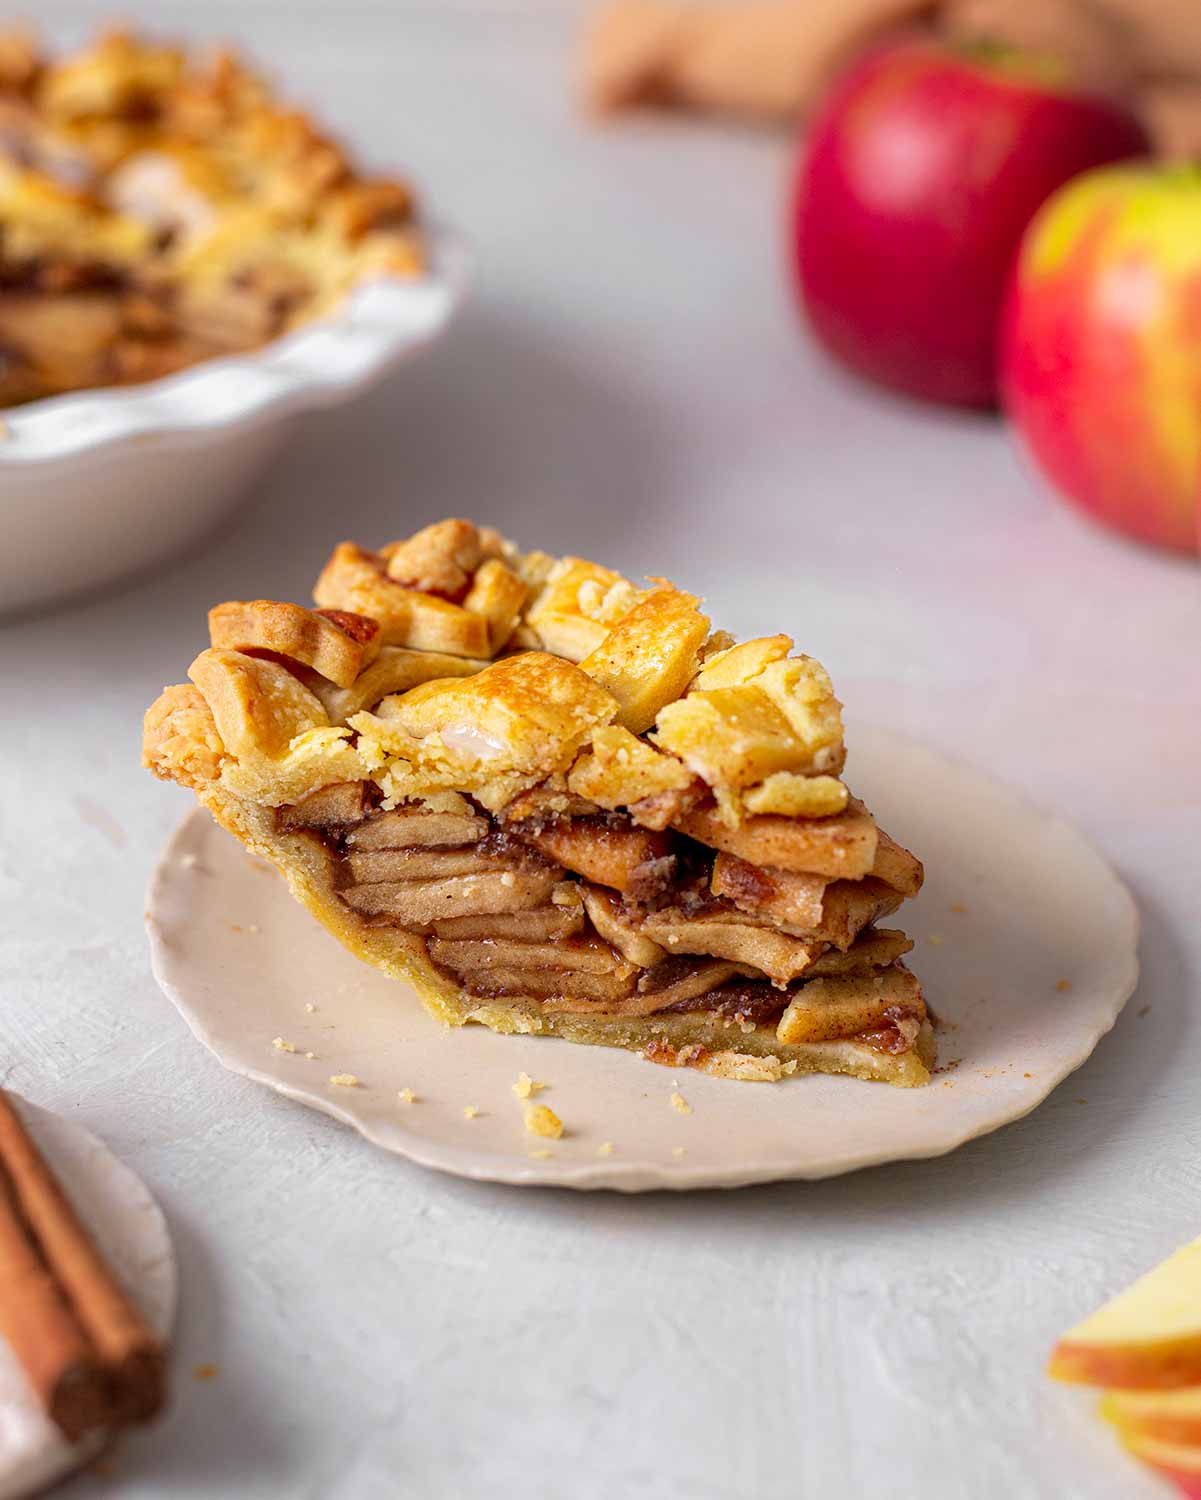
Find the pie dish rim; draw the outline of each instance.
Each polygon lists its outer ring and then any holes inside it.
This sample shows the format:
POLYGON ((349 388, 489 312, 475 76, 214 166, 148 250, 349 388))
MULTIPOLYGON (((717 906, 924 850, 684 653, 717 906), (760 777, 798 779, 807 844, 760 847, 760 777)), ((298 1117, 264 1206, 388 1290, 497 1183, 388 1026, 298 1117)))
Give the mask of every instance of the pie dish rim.
POLYGON ((444 335, 471 290, 473 258, 469 244, 454 230, 426 225, 429 266, 422 277, 381 279, 355 287, 331 314, 250 352, 205 361, 157 381, 57 395, 0 411, 0 512, 7 518, 9 544, 0 556, 0 619, 107 592, 201 544, 242 500, 287 440, 293 422, 309 411, 347 404, 444 335), (324 368, 331 342, 347 356, 343 368, 324 368))
POLYGON ((37 399, 2 410, 3 439, 0 443, 0 502, 4 499, 6 476, 41 466, 90 460, 98 451, 160 439, 202 438, 280 419, 297 411, 338 404, 389 371, 395 364, 442 333, 463 303, 471 282, 471 255, 463 236, 443 225, 424 223, 421 230, 429 259, 424 273, 412 277, 380 276, 353 287, 333 311, 252 350, 200 361, 178 372, 143 383, 97 387, 37 399), (331 350, 341 357, 333 370, 324 361, 331 350), (239 378, 237 387, 228 393, 222 389, 231 375, 239 378))

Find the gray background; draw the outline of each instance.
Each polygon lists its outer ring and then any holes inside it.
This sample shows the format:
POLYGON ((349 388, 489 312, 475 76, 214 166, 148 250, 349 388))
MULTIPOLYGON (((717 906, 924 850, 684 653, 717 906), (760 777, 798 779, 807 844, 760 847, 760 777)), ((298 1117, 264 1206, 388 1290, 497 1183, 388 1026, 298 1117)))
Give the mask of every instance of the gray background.
MULTIPOLYGON (((238 518, 187 562, 110 599, 0 629, 6 719, 0 742, 0 1036, 6 1084, 93 1127, 144 1175, 167 1209, 183 1260, 176 1400, 168 1420, 124 1444, 112 1477, 74 1480, 72 1496, 544 1497, 548 1500, 777 1500, 899 1496, 1115 1500, 1163 1492, 1124 1458, 1078 1395, 1049 1387, 1040 1369, 1051 1340, 1103 1295, 1201 1229, 1197 917, 1199 572, 1092 530, 1050 499, 993 420, 917 409, 873 393, 833 372, 798 333, 786 288, 779 224, 790 149, 783 137, 659 119, 597 130, 577 116, 568 86, 580 7, 564 4, 215 2, 122 5, 165 30, 242 40, 376 163, 411 169, 434 211, 474 241, 479 272, 472 302, 443 344, 351 409, 305 420, 287 456, 238 518), (141 711, 204 643, 203 610, 220 597, 303 597, 332 542, 347 534, 377 544, 449 512, 494 521, 526 544, 590 554, 631 572, 662 571, 707 596, 714 618, 743 634, 786 629, 829 666, 854 718, 889 724, 990 768, 1080 822, 1130 880, 1144 913, 1144 984, 1094 1059, 1032 1117, 945 1160, 877 1170, 820 1185, 637 1200, 469 1186, 382 1156, 338 1126, 225 1073, 191 1038, 149 978, 141 896, 157 850, 191 798, 152 783, 137 765, 141 711), (191 1380, 198 1361, 220 1365, 216 1380, 191 1380)), ((43 26, 74 41, 105 7, 42 3, 43 26)))

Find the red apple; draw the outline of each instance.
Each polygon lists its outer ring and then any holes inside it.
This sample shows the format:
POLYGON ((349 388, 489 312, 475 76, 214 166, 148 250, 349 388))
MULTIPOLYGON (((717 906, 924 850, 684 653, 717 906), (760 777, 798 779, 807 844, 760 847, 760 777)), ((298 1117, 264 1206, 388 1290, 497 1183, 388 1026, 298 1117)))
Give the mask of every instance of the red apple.
POLYGON ((840 82, 812 122, 798 162, 794 210, 794 244, 800 291, 814 330, 831 352, 860 373, 912 395, 967 407, 995 405, 997 325, 1011 264, 1023 231, 1040 204, 1068 179, 1093 166, 1149 152, 1149 141, 1137 120, 1122 104, 1048 81, 1045 61, 957 51, 923 38, 893 43, 868 55, 840 82))
POLYGON ((1198 548, 1196 514, 1201 474, 1201 167, 1128 164, 1088 173, 1053 196, 1031 224, 1018 257, 1003 337, 1002 380, 1004 403, 1032 454, 1058 489, 1093 517, 1144 541, 1193 552, 1198 548))

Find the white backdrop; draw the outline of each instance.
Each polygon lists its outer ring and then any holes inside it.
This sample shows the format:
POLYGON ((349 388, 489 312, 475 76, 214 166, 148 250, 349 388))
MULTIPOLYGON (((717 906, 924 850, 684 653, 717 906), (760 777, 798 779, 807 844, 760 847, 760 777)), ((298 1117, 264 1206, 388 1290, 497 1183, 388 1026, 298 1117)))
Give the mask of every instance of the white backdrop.
MULTIPOLYGON (((1053 1337, 1112 1288, 1201 1230, 1197 751, 1201 573, 1091 530, 1049 499, 992 420, 916 409, 851 384, 819 359, 793 324, 777 233, 789 149, 782 138, 666 120, 595 129, 575 114, 568 85, 577 9, 557 4, 167 0, 119 7, 195 37, 237 35, 377 162, 411 168, 435 212, 474 240, 480 269, 474 300, 448 342, 353 410, 308 421, 256 501, 197 557, 117 597, 0 629, 6 720, 0 743, 0 1048, 4 1082, 92 1127, 145 1176, 166 1207, 183 1256, 176 1399, 169 1420, 124 1445, 113 1477, 75 1480, 70 1495, 436 1499, 453 1495, 564 1500, 829 1500, 846 1495, 989 1500, 1129 1500, 1162 1492, 1122 1457, 1081 1398, 1046 1384, 1040 1367, 1053 1337), (381 1156, 339 1127, 225 1074, 192 1040, 148 976, 141 892, 157 850, 190 798, 155 784, 137 766, 141 711, 204 643, 204 609, 224 597, 303 597, 332 542, 348 534, 376 544, 448 512, 494 521, 525 542, 670 576, 707 595, 714 617, 742 633, 788 629, 829 666, 854 720, 884 722, 974 760, 1077 819, 1129 879, 1143 908, 1145 983, 1088 1066, 1031 1118, 949 1158, 808 1186, 630 1201, 468 1186, 381 1156), (215 1380, 193 1381, 196 1362, 219 1365, 215 1380)), ((40 0, 46 28, 73 40, 105 7, 40 0)))

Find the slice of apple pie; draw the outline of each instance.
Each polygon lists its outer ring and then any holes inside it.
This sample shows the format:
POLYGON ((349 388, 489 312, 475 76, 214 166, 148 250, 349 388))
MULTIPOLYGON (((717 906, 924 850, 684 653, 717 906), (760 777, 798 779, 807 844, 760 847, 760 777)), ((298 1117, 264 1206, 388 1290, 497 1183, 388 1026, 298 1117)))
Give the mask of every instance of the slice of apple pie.
POLYGON ((920 985, 902 961, 912 945, 901 931, 878 925, 921 887, 922 865, 882 831, 840 778, 845 756, 840 706, 825 670, 781 635, 740 643, 712 630, 694 597, 657 578, 644 589, 591 561, 520 552, 492 530, 449 519, 374 552, 343 542, 316 581, 315 608, 264 600, 221 603, 209 613, 210 644, 189 667, 190 684, 167 687, 145 716, 144 763, 159 776, 190 786, 221 824, 283 871, 295 896, 357 957, 414 986, 440 1021, 633 1049, 651 1060, 753 1081, 823 1071, 911 1086, 928 1082, 935 1048, 920 985))

